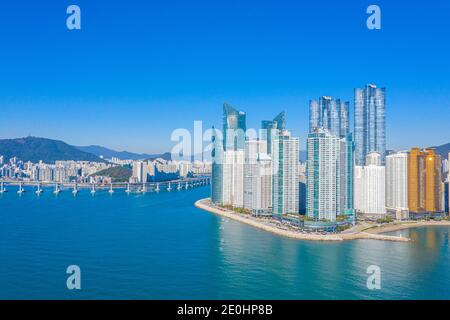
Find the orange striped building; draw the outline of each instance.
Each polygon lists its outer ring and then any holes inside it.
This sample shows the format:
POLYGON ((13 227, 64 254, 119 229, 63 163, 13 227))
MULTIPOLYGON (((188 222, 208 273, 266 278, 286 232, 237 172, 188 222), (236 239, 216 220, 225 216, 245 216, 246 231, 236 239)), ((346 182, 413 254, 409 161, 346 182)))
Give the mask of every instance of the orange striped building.
POLYGON ((425 212, 443 212, 442 201, 443 192, 442 181, 442 160, 440 155, 436 154, 434 149, 426 149, 422 150, 418 148, 412 148, 408 157, 408 202, 409 210, 416 213, 425 212))

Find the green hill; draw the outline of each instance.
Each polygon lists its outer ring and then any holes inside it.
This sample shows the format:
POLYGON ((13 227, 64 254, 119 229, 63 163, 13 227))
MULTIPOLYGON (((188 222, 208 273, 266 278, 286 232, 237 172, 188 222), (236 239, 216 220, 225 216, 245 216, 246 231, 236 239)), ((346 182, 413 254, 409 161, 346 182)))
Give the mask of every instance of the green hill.
POLYGON ((113 167, 103 170, 102 170, 92 175, 95 176, 104 176, 112 178, 112 182, 128 182, 132 174, 132 169, 128 167, 116 166, 117 167, 113 167))
POLYGON ((82 151, 62 141, 48 139, 35 137, 25 137, 27 138, 7 139, 0 139, 0 155, 3 155, 6 161, 13 157, 17 157, 21 160, 25 161, 38 162, 41 160, 46 163, 53 163, 58 160, 92 161, 103 162, 103 160, 93 154, 82 151))

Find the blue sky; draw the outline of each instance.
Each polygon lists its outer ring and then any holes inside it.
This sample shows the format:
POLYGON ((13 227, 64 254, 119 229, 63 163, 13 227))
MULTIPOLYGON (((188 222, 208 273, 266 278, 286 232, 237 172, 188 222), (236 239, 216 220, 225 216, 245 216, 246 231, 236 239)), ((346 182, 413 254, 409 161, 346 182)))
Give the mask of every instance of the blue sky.
POLYGON ((450 142, 450 2, 446 0, 412 1, 356 0, 337 1, 251 0, 155 0, 149 1, 135 0, 119 1, 91 0, 47 1, 1 1, 0 9, 0 139, 30 135, 61 139, 75 145, 98 144, 113 148, 139 152, 157 152, 171 150, 170 133, 177 128, 193 129, 193 120, 203 120, 204 127, 220 126, 222 103, 226 101, 247 112, 248 127, 258 127, 262 119, 270 119, 283 109, 287 111, 287 125, 300 139, 304 150, 308 123, 308 101, 325 94, 353 102, 353 88, 373 83, 387 88, 387 147, 393 149, 435 145, 450 142), (380 5, 382 12, 382 30, 372 32, 366 28, 366 8, 371 4, 380 5), (66 27, 66 7, 71 4, 80 5, 82 15, 82 31, 69 31, 66 27))

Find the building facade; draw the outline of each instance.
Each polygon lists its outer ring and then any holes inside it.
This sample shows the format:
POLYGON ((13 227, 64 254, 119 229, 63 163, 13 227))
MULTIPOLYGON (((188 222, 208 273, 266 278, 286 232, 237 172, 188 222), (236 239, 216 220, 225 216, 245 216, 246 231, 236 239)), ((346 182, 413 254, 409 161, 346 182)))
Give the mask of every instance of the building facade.
POLYGON ((316 100, 311 100, 309 106, 309 112, 310 116, 309 121, 309 132, 312 133, 319 128, 327 129, 331 133, 340 137, 345 137, 349 132, 349 102, 343 102, 339 99, 335 99, 325 96, 321 96, 318 101, 316 100))
POLYGON ((355 209, 359 212, 368 215, 382 215, 386 214, 385 189, 386 182, 385 175, 385 167, 381 165, 381 154, 375 152, 371 152, 366 157, 366 166, 355 166, 355 209))
POLYGON ((263 140, 250 140, 246 142, 245 156, 244 173, 244 208, 250 211, 254 214, 272 214, 272 177, 271 158, 267 154, 267 141, 263 140))
POLYGON ((386 142, 385 104, 385 88, 378 88, 372 84, 368 84, 363 89, 357 88, 354 93, 354 128, 355 150, 355 159, 358 166, 364 165, 366 155, 371 152, 378 152, 381 156, 382 164, 385 164, 386 142))
POLYGON ((410 212, 421 213, 425 212, 430 213, 439 212, 443 212, 442 199, 443 195, 442 176, 442 160, 440 155, 436 154, 434 149, 426 149, 422 150, 418 148, 411 148, 408 159, 408 204, 410 212))
POLYGON ((283 111, 277 115, 273 120, 263 120, 261 124, 262 133, 261 135, 261 139, 267 141, 267 154, 271 155, 273 137, 277 135, 282 131, 286 129, 286 127, 285 112, 283 111))
POLYGON ((299 187, 297 169, 298 171, 299 153, 299 138, 293 137, 289 131, 284 130, 274 137, 272 145, 272 196, 273 214, 280 214, 299 213, 299 187))
POLYGON ((408 155, 405 151, 391 154, 386 157, 386 207, 388 211, 399 212, 408 212, 408 155))

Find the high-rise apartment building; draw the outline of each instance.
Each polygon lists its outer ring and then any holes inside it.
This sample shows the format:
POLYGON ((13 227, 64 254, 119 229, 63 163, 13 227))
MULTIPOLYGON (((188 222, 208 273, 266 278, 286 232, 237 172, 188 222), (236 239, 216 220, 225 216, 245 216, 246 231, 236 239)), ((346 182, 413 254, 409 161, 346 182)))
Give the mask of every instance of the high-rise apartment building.
POLYGON ((386 206, 388 210, 396 212, 408 211, 408 156, 407 152, 397 152, 386 156, 386 206))
POLYGON ((267 152, 267 141, 263 140, 246 140, 244 172, 244 208, 251 211, 254 214, 272 214, 272 176, 271 159, 267 152))
POLYGON ((349 102, 343 102, 339 99, 335 99, 325 96, 321 96, 318 101, 314 100, 310 100, 310 116, 309 123, 310 133, 312 133, 319 128, 327 129, 331 133, 340 137, 345 137, 349 132, 349 102))
POLYGON ((241 208, 244 207, 244 150, 228 150, 223 152, 222 177, 222 200, 220 203, 223 205, 230 205, 237 208, 241 208))
POLYGON ((385 174, 385 167, 381 165, 381 154, 375 152, 371 152, 366 157, 366 166, 355 166, 355 209, 362 213, 370 215, 383 215, 386 213, 385 190, 386 183, 385 174))
POLYGON ((282 131, 286 129, 286 127, 285 112, 283 111, 277 115, 273 120, 263 120, 261 124, 262 134, 262 140, 266 140, 267 142, 267 152, 270 156, 271 153, 273 136, 274 137, 277 135, 282 131))
POLYGON ((316 220, 321 220, 336 221, 337 215, 346 214, 354 214, 353 205, 353 142, 350 135, 344 138, 332 134, 326 129, 319 128, 308 135, 307 144, 307 152, 306 175, 307 199, 306 208, 307 216, 316 220))
POLYGON ((245 140, 246 128, 246 116, 245 112, 239 111, 225 103, 223 106, 223 129, 222 134, 213 128, 212 143, 212 167, 211 200, 214 203, 224 205, 232 205, 238 207, 243 207, 243 176, 245 140))
POLYGON ((354 105, 355 109, 354 116, 354 128, 355 150, 355 158, 357 166, 363 166, 367 154, 371 152, 378 152, 381 156, 382 164, 385 164, 386 142, 385 105, 385 88, 377 88, 374 84, 370 84, 361 89, 355 89, 354 105))
POLYGON ((299 153, 299 138, 292 137, 290 131, 284 130, 274 137, 272 143, 272 195, 273 214, 278 214, 299 213, 299 187, 297 169, 298 171, 299 153))
POLYGON ((409 154, 408 161, 408 202, 409 210, 416 213, 427 212, 431 213, 443 211, 442 202, 443 193, 442 180, 442 160, 440 155, 436 154, 434 149, 427 149, 421 150, 418 148, 412 148, 409 154))

